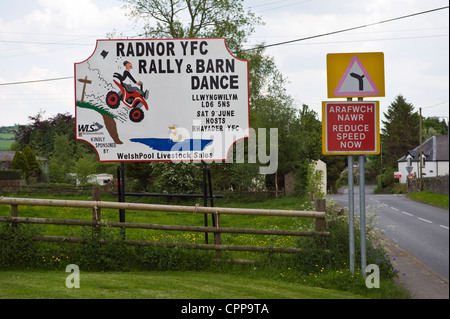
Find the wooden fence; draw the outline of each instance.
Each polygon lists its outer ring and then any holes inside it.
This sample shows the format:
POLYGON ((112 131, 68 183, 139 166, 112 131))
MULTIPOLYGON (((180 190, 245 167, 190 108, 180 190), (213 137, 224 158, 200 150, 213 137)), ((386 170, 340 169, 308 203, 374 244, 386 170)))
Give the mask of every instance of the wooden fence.
MULTIPOLYGON (((210 233, 214 233, 214 244, 208 244, 129 240, 124 241, 130 245, 177 246, 200 249, 215 250, 218 255, 221 250, 239 251, 297 253, 303 251, 299 248, 281 247, 269 247, 238 245, 222 245, 220 235, 224 233, 290 236, 328 236, 329 232, 325 231, 326 224, 325 213, 325 200, 315 200, 315 211, 274 210, 213 207, 166 205, 131 203, 107 202, 98 200, 88 201, 20 198, 0 197, 0 204, 6 204, 11 206, 11 216, 0 216, 0 222, 8 222, 42 224, 90 226, 98 230, 103 226, 116 227, 124 229, 129 228, 210 233), (212 214, 215 220, 214 227, 201 226, 169 225, 141 223, 101 221, 101 208, 166 212, 175 212, 197 214, 212 214), (270 229, 234 228, 220 227, 220 217, 223 214, 271 216, 281 216, 311 218, 315 219, 315 229, 310 231, 270 229), (19 205, 39 206, 74 207, 92 209, 92 220, 80 220, 45 218, 19 217, 19 205)), ((41 235, 34 238, 35 240, 51 242, 63 242, 76 243, 82 240, 78 237, 50 236, 41 235)), ((99 193, 93 197, 99 199, 99 193)))

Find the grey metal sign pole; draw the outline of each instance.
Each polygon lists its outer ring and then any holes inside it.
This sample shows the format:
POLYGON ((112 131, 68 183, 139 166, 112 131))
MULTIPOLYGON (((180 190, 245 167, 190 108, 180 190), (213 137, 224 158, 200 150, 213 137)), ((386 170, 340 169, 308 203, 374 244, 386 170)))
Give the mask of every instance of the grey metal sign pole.
POLYGON ((353 275, 355 272, 355 251, 354 228, 354 196, 353 173, 353 159, 352 155, 348 155, 348 194, 349 216, 349 254, 350 270, 353 275))
MULTIPOLYGON (((360 204, 360 234, 361 256, 361 271, 365 279, 366 277, 366 231, 365 208, 365 173, 364 175, 365 167, 365 155, 359 155, 359 182, 360 204)), ((363 101, 363 97, 359 97, 357 101, 363 101)))
POLYGON ((327 86, 328 98, 341 98, 346 97, 349 103, 341 102, 322 102, 322 130, 323 134, 322 141, 322 147, 324 155, 348 155, 348 197, 349 219, 349 261, 351 274, 355 273, 354 198, 353 167, 353 156, 358 155, 359 167, 360 217, 361 272, 366 278, 366 228, 365 205, 365 185, 364 166, 365 154, 380 154, 379 101, 362 102, 364 97, 375 96, 385 96, 384 73, 384 54, 380 51, 370 53, 339 53, 327 54, 327 86), (358 102, 352 103, 353 98, 357 98, 358 102), (345 132, 345 137, 336 132, 345 132))
POLYGON ((366 231, 365 210, 365 184, 364 167, 365 163, 364 162, 365 158, 364 155, 359 155, 359 181, 360 203, 360 232, 361 254, 361 271, 365 279, 366 276, 366 231))

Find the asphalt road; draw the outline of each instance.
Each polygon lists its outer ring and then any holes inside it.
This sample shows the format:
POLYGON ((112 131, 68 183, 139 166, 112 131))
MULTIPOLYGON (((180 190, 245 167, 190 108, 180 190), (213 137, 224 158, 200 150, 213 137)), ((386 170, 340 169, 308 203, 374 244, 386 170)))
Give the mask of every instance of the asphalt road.
MULTIPOLYGON (((376 195, 372 193, 374 185, 367 185, 365 189, 366 221, 369 222, 369 215, 375 213, 376 218, 372 225, 382 231, 386 237, 411 255, 448 280, 449 276, 449 211, 447 210, 416 202, 409 199, 402 195, 376 195)), ((348 207, 348 188, 345 188, 342 195, 328 195, 343 207, 348 207)), ((355 218, 359 218, 360 211, 359 204, 359 186, 354 186, 354 212, 355 218)))

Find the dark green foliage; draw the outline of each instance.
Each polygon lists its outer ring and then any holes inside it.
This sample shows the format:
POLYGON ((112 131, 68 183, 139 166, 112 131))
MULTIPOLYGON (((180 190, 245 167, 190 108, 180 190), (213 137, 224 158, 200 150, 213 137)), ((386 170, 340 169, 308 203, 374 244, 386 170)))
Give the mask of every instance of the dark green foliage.
POLYGON ((378 176, 378 181, 377 185, 383 189, 387 188, 393 185, 394 181, 394 171, 396 171, 392 168, 385 168, 383 174, 382 174, 378 176))
POLYGON ((419 126, 420 118, 418 112, 414 112, 414 106, 410 103, 408 103, 402 95, 398 95, 394 102, 389 106, 388 111, 384 115, 387 121, 382 121, 383 125, 382 132, 383 161, 385 165, 395 168, 397 167, 397 160, 406 154, 408 151, 413 149, 419 145, 419 126))
POLYGON ((29 145, 34 151, 36 155, 49 159, 52 157, 54 150, 54 138, 57 134, 62 135, 67 135, 69 140, 74 141, 75 139, 75 120, 73 116, 69 114, 58 114, 51 118, 43 119, 43 113, 40 113, 35 116, 30 116, 29 118, 31 122, 29 125, 20 125, 15 133, 15 137, 19 147, 19 149, 24 149, 26 145, 29 145))
POLYGON ((21 174, 19 171, 15 170, 0 170, 0 180, 14 180, 19 179, 21 178, 21 174))
MULTIPOLYGON (((330 232, 330 236, 326 237, 321 236, 305 237, 299 237, 298 242, 299 247, 305 249, 305 252, 297 255, 296 263, 306 272, 312 272, 316 271, 319 265, 329 271, 336 271, 344 268, 348 268, 348 264, 350 252, 349 245, 349 225, 348 216, 338 216, 332 218, 327 221, 327 228, 326 230, 330 232), (324 253, 325 249, 329 252, 324 253)), ((366 230, 366 251, 367 265, 372 264, 377 264, 380 269, 380 275, 384 278, 394 278, 398 276, 398 272, 394 267, 384 248, 380 246, 374 246, 374 239, 369 225, 366 230)), ((361 252, 359 224, 355 223, 353 232, 355 243, 355 272, 362 273, 360 261, 361 252)))
POLYGON ((38 177, 42 174, 42 170, 39 164, 36 159, 35 153, 34 152, 29 145, 26 145, 24 149, 23 148, 22 153, 26 162, 28 166, 29 172, 28 170, 27 177, 33 176, 31 177, 38 177))
POLYGON ((24 268, 37 269, 64 269, 69 264, 76 264, 82 269, 88 271, 171 270, 207 270, 214 262, 214 252, 188 249, 177 247, 131 246, 126 244, 120 230, 104 227, 99 232, 93 231, 92 227, 82 227, 79 235, 81 243, 69 243, 62 241, 58 243, 53 243, 34 241, 33 237, 42 234, 43 228, 34 225, 7 223, 0 223, 0 269, 20 269, 24 268))
POLYGON ((28 268, 36 265, 39 259, 40 244, 32 239, 33 237, 41 233, 41 228, 37 226, 33 225, 4 222, 5 223, 0 223, 0 269, 15 268, 28 268))
POLYGON ((42 170, 39 164, 36 159, 35 153, 30 147, 29 145, 25 145, 22 151, 17 150, 11 164, 11 169, 16 170, 20 170, 23 178, 27 179, 31 177, 39 178, 42 174, 42 170))
POLYGON ((23 177, 25 177, 28 175, 30 168, 24 156, 20 151, 16 151, 16 152, 11 164, 11 169, 16 170, 20 170, 20 173, 21 171, 23 177))
POLYGON ((328 192, 333 194, 337 192, 338 187, 341 180, 341 174, 344 170, 347 165, 347 156, 341 155, 329 155, 324 157, 320 159, 327 164, 327 182, 328 192))

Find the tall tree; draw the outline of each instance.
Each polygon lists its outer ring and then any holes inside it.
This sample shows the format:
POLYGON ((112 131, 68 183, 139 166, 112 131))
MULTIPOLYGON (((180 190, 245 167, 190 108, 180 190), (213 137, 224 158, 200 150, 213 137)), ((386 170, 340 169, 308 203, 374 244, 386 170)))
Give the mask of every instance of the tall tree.
POLYGON ((311 161, 320 159, 321 153, 321 123, 318 119, 318 114, 314 111, 309 109, 307 105, 303 104, 299 112, 298 117, 291 133, 291 144, 287 145, 285 152, 294 153, 293 164, 294 162, 297 169, 296 177, 297 181, 295 187, 296 191, 300 194, 304 195, 308 189, 308 185, 312 185, 310 178, 314 178, 315 174, 311 169, 311 161))
POLYGON ((422 136, 423 142, 434 135, 447 135, 448 133, 448 127, 444 120, 439 119, 438 117, 426 117, 428 118, 423 117, 422 120, 422 136))
POLYGON ((408 103, 402 95, 398 95, 394 101, 390 105, 387 111, 384 115, 386 119, 383 123, 382 134, 383 160, 386 166, 397 168, 397 160, 407 153, 408 150, 412 150, 419 145, 419 130, 420 118, 418 113, 414 111, 414 106, 410 103, 408 103))
POLYGON ((338 189, 339 185, 339 181, 342 172, 347 165, 347 156, 341 155, 328 155, 321 158, 327 165, 327 184, 328 190, 332 193, 336 193, 338 189))
POLYGON ((60 134, 62 135, 56 135, 54 139, 54 147, 53 154, 51 158, 49 166, 49 170, 50 178, 52 182, 56 182, 63 183, 68 181, 67 177, 67 173, 69 173, 74 163, 72 149, 73 151, 73 142, 69 139, 67 135, 60 134))
POLYGON ((22 176, 26 178, 29 173, 30 168, 24 156, 21 151, 16 151, 16 152, 11 164, 11 169, 18 170, 20 170, 22 174, 22 176))
MULTIPOLYGON (((37 156, 43 157, 48 159, 52 157, 54 153, 54 143, 56 135, 66 135, 70 141, 75 141, 75 118, 71 115, 67 113, 63 114, 59 113, 52 117, 45 119, 43 117, 43 111, 34 116, 30 116, 29 118, 31 122, 27 125, 19 125, 18 129, 14 132, 16 141, 19 149, 23 149, 26 145, 30 146, 37 156)), ((72 148, 71 152, 77 157, 82 156, 88 152, 93 153, 94 151, 87 143, 79 142, 71 144, 72 148)))
POLYGON ((227 41, 227 46, 233 51, 239 50, 244 42, 247 36, 252 33, 255 24, 260 23, 260 19, 255 16, 251 11, 245 11, 243 7, 243 0, 223 0, 219 1, 215 0, 125 0, 129 15, 138 21, 144 23, 142 36, 154 38, 185 38, 208 37, 226 37, 227 41))
POLYGON ((34 151, 31 149, 29 145, 26 145, 22 152, 23 155, 29 167, 29 172, 25 175, 28 175, 25 177, 31 177, 29 176, 38 177, 43 173, 37 161, 36 158, 34 151))

